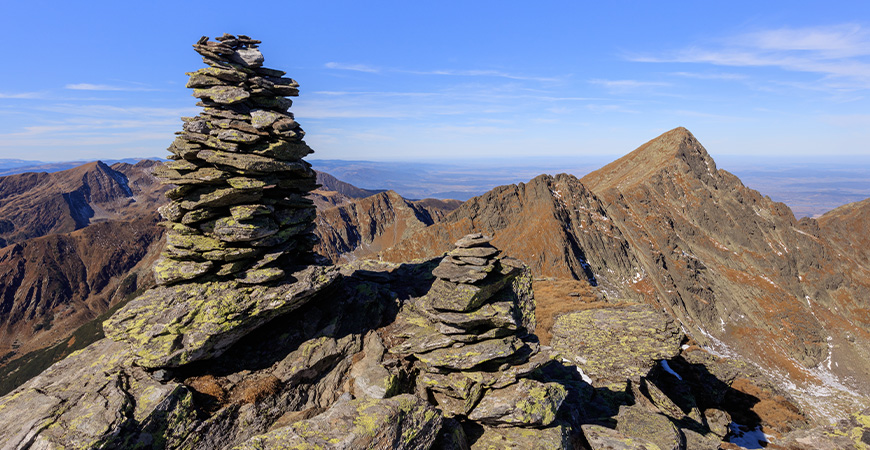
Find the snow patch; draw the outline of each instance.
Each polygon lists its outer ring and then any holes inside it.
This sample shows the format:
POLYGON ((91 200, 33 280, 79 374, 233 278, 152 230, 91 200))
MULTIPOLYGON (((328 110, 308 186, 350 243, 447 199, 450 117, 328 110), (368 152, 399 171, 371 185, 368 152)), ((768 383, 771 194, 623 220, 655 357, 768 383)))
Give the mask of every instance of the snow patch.
POLYGON ((664 370, 669 373, 676 377, 679 381, 683 381, 683 378, 670 367, 668 361, 666 360, 661 360, 661 365, 664 370))
POLYGON ((728 439, 730 443, 735 444, 746 449, 760 449, 765 448, 770 441, 771 436, 766 435, 762 430, 760 425, 750 430, 749 427, 732 422, 728 425, 731 433, 728 439))

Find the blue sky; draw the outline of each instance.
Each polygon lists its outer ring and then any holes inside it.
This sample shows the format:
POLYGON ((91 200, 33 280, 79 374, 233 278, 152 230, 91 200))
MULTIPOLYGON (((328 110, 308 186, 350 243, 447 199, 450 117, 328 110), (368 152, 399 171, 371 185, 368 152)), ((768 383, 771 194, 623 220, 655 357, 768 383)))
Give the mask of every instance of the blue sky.
POLYGON ((205 66, 190 46, 202 35, 245 34, 261 40, 267 66, 284 70, 303 86, 293 109, 319 159, 430 160, 616 157, 673 127, 689 127, 713 155, 787 156, 870 155, 870 2, 690 2, 444 1, 188 2, 52 2, 36 1, 4 3, 0 21, 6 40, 0 80, 0 157, 53 161, 83 159, 162 156, 181 124, 180 116, 197 114, 196 101, 184 87, 185 73, 205 66))

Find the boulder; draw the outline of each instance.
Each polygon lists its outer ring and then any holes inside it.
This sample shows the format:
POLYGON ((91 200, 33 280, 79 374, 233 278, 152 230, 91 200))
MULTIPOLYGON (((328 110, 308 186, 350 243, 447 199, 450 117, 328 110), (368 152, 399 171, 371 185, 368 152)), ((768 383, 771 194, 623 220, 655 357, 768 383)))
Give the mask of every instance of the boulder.
POLYGON ((624 389, 627 379, 636 382, 650 371, 660 360, 673 358, 680 353, 680 345, 684 336, 678 325, 669 317, 647 305, 630 305, 586 310, 561 315, 556 318, 552 331, 551 345, 562 357, 576 364, 593 382, 594 386, 612 386, 619 390, 624 389))
POLYGON ((504 388, 487 391, 483 397, 468 417, 472 420, 489 425, 538 426, 547 426, 554 422, 558 410, 567 395, 566 389, 558 383, 543 383, 528 379, 520 379, 518 382, 504 388))
POLYGON ((408 393, 387 399, 358 399, 338 402, 322 414, 250 439, 240 445, 233 447, 234 450, 256 450, 275 448, 368 449, 385 449, 422 450, 430 448, 440 430, 442 418, 436 409, 421 399, 408 393))
POLYGON ((130 344, 137 365, 148 368, 174 367, 219 355, 244 335, 272 318, 298 308, 334 283, 340 276, 336 269, 317 266, 311 266, 293 274, 283 282, 272 286, 244 286, 234 281, 216 281, 159 287, 148 291, 128 304, 103 324, 107 338, 130 344))

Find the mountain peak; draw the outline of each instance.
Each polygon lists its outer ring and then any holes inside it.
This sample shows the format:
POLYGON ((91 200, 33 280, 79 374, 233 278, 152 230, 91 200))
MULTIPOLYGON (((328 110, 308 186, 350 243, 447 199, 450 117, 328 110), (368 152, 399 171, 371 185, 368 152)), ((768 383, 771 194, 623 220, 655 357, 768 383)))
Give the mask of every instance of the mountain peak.
POLYGON ((649 141, 630 153, 598 170, 587 175, 582 179, 583 183, 595 191, 602 189, 641 182, 665 169, 672 168, 684 173, 691 173, 700 178, 707 176, 715 177, 717 172, 715 163, 706 150, 689 130, 683 127, 677 127, 649 141))

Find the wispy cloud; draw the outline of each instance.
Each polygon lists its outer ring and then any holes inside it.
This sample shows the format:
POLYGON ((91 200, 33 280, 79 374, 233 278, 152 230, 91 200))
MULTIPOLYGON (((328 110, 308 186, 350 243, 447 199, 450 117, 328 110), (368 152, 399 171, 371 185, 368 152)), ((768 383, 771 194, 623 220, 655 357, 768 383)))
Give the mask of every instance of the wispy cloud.
POLYGON ((627 79, 618 80, 596 79, 591 79, 589 83, 602 86, 608 89, 615 90, 629 90, 642 88, 661 87, 670 86, 672 83, 652 81, 646 81, 627 79))
POLYGON ((132 86, 122 86, 101 84, 81 83, 75 84, 67 84, 64 89, 87 91, 156 91, 156 89, 132 86))
POLYGON ((6 93, 0 92, 0 99, 40 99, 45 97, 45 94, 41 92, 32 92, 10 93, 6 93))
POLYGON ((736 81, 745 80, 749 78, 747 75, 734 73, 706 73, 684 72, 672 72, 670 75, 687 78, 707 80, 727 80, 736 81))
POLYGON ((476 77, 486 77, 501 78, 513 80, 544 82, 556 82, 563 81, 566 77, 546 77, 512 73, 496 70, 484 70, 474 69, 468 70, 446 69, 424 70, 413 70, 397 68, 382 68, 364 64, 354 64, 335 62, 327 62, 325 67, 330 69, 352 71, 368 73, 381 73, 386 72, 410 74, 414 75, 437 76, 476 77))
POLYGON ((709 64, 721 66, 744 67, 773 67, 788 71, 820 74, 825 81, 840 80, 838 85, 829 84, 828 89, 870 89, 870 32, 855 23, 842 25, 795 28, 782 28, 750 32, 722 39, 712 45, 690 47, 656 55, 632 55, 627 57, 631 61, 658 63, 672 62, 709 64))
POLYGON ((325 64, 326 68, 338 70, 344 70, 360 72, 369 73, 379 73, 381 69, 371 66, 363 64, 350 64, 335 62, 329 62, 325 64))
POLYGON ((450 76, 473 77, 491 77, 525 81, 548 82, 558 82, 563 80, 563 77, 545 77, 516 74, 495 70, 436 70, 426 71, 396 70, 400 72, 419 75, 437 75, 450 76))

